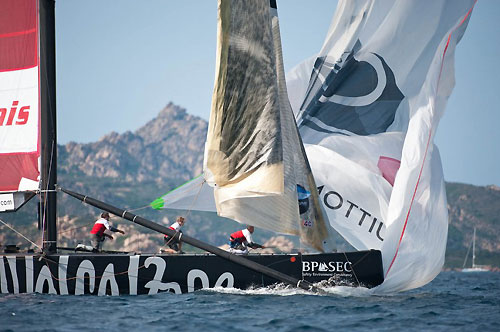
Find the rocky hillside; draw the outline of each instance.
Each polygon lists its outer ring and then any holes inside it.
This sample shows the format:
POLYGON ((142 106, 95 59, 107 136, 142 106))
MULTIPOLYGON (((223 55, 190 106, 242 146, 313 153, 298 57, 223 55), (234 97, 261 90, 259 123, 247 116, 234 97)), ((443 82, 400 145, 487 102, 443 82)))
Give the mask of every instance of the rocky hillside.
POLYGON ((155 118, 133 133, 129 131, 122 134, 114 132, 101 138, 98 142, 86 144, 71 143, 59 147, 59 174, 63 176, 69 174, 76 177, 84 175, 90 177, 115 179, 138 182, 156 181, 160 182, 164 179, 173 178, 188 180, 192 175, 201 173, 204 144, 206 138, 207 122, 202 119, 188 114, 185 109, 170 103, 155 118))
MULTIPOLYGON (((150 219, 167 224, 178 214, 186 215, 185 211, 158 211, 148 208, 149 203, 158 197, 202 172, 203 151, 207 128, 207 121, 188 114, 185 109, 170 103, 152 120, 134 132, 110 133, 96 142, 87 144, 71 143, 58 147, 58 182, 62 187, 88 195, 135 212, 150 219)), ((447 183, 447 190, 450 221, 446 267, 461 267, 472 238, 474 226, 477 230, 476 255, 478 264, 500 266, 500 188, 495 186, 481 187, 457 183, 447 183)), ((99 211, 63 194, 58 194, 59 244, 63 247, 73 247, 79 242, 86 242, 89 230, 99 211)), ((232 221, 217 217, 212 214, 190 212, 184 232, 213 244, 222 245, 227 242, 227 234, 239 226, 232 221)), ((108 249, 131 251, 157 252, 163 237, 117 218, 111 221, 126 230, 128 236, 118 236, 114 242, 105 244, 108 249)), ((17 229, 39 244, 39 232, 36 228, 36 203, 34 199, 18 213, 0 215, 1 220, 17 225, 17 229)), ((273 245, 289 249, 298 245, 296 240, 285 238, 271 238, 275 235, 258 229, 255 240, 262 242, 273 241, 273 245)), ((23 248, 31 245, 1 224, 0 229, 0 244, 17 244, 23 248)))
MULTIPOLYGON (((447 248, 447 266, 462 266, 468 248, 472 242, 474 227, 476 228, 476 263, 500 267, 500 187, 494 185, 483 187, 457 183, 446 183, 449 215, 449 232, 447 248)), ((468 264, 471 264, 469 255, 468 264)))

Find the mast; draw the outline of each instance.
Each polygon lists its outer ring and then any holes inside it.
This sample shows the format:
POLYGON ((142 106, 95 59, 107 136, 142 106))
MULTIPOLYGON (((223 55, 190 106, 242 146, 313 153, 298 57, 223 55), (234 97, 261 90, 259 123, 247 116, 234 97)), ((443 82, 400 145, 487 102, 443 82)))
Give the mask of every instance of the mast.
POLYGON ((57 197, 55 189, 55 185, 57 181, 57 147, 56 124, 56 76, 55 72, 56 68, 55 57, 55 0, 39 0, 40 54, 40 79, 41 145, 41 205, 40 222, 43 226, 44 236, 43 251, 46 253, 55 253, 57 245, 57 227, 56 223, 57 201, 57 197))
POLYGON ((472 261, 472 268, 475 268, 475 241, 476 233, 476 229, 474 226, 473 238, 472 261))

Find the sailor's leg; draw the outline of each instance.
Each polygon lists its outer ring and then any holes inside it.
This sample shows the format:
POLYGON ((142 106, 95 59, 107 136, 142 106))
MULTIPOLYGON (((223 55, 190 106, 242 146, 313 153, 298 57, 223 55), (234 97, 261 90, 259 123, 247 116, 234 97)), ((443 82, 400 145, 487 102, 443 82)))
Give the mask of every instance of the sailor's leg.
POLYGON ((99 250, 100 246, 100 238, 97 234, 93 234, 92 237, 91 243, 94 250, 97 251, 99 250))

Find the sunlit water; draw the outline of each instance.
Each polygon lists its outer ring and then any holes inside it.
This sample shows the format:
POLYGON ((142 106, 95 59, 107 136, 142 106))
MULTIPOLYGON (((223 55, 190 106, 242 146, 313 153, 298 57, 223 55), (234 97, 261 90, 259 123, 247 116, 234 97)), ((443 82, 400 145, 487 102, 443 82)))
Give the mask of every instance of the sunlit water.
POLYGON ((356 289, 341 287, 328 290, 328 294, 318 295, 284 287, 274 287, 249 290, 223 289, 199 291, 190 294, 176 295, 165 293, 154 295, 110 297, 82 296, 61 296, 36 294, 0 295, 0 331, 201 331, 332 331, 341 329, 350 331, 500 331, 500 273, 489 272, 478 273, 442 272, 432 283, 419 289, 387 296, 375 296, 356 289))

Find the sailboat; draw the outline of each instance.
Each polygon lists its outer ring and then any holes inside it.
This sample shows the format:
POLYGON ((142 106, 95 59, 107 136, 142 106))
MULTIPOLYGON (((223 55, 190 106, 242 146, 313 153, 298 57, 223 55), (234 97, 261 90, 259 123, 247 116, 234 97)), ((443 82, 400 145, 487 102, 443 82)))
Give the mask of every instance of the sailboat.
MULTIPOLYGON (((30 56, 17 57, 35 59, 34 63, 14 65, 4 70, 11 76, 25 78, 27 69, 31 74, 24 85, 15 80, 5 94, 12 105, 10 112, 19 126, 23 125, 24 112, 30 108, 29 123, 35 133, 31 149, 9 151, 4 158, 31 153, 35 161, 41 156, 43 168, 28 176, 23 167, 25 163, 15 157, 2 164, 19 171, 18 179, 11 180, 13 174, 2 171, 1 179, 11 186, 3 186, 1 199, 11 205, 3 205, 8 212, 22 206, 17 201, 18 196, 39 194, 43 203, 41 211, 44 232, 43 253, 12 252, 0 254, 0 293, 36 292, 65 295, 72 294, 119 295, 154 294, 160 292, 182 293, 210 287, 234 287, 243 289, 253 286, 264 286, 280 282, 307 289, 314 289, 313 283, 331 280, 336 284, 352 284, 356 286, 373 287, 383 282, 380 252, 375 250, 345 253, 262 255, 237 256, 182 234, 182 241, 205 250, 211 254, 190 254, 174 255, 123 253, 59 252, 57 248, 55 213, 56 191, 61 191, 83 201, 150 229, 179 238, 181 234, 124 210, 63 188, 56 187, 55 168, 55 107, 54 0, 26 0, 14 2, 3 0, 2 5, 9 6, 9 14, 14 20, 24 22, 21 30, 0 31, 1 37, 30 35, 17 41, 23 46, 12 49, 30 50, 30 56), (30 86, 32 104, 25 106, 19 94, 30 86), (40 109, 42 128, 38 135, 38 95, 42 101, 40 109), (52 79, 39 81, 49 85, 38 88, 38 75, 52 79), (49 120, 53 121, 48 129, 43 124, 49 120), (45 107, 44 101, 53 103, 45 107), (37 54, 39 42, 41 53, 37 54), (19 103, 18 113, 15 107, 19 103)), ((266 186, 271 192, 265 200, 274 204, 275 214, 270 213, 268 220, 284 221, 308 219, 311 223, 318 220, 316 228, 309 227, 302 232, 318 243, 324 237, 318 231, 324 228, 315 190, 313 179, 302 150, 291 110, 284 107, 289 103, 279 91, 284 81, 280 46, 276 4, 262 1, 253 3, 222 1, 219 10, 219 49, 237 53, 242 42, 229 41, 226 37, 235 33, 223 27, 227 22, 242 17, 247 19, 242 25, 243 30, 259 34, 251 38, 261 42, 263 61, 256 62, 256 68, 264 64, 261 71, 271 83, 263 85, 259 93, 269 92, 261 105, 247 110, 246 114, 265 111, 269 116, 263 121, 255 120, 266 126, 259 144, 264 140, 271 141, 269 133, 274 131, 274 143, 270 152, 266 151, 259 158, 262 167, 259 171, 248 157, 250 172, 262 176, 263 184, 270 178, 261 172, 271 169, 274 184, 266 186), (298 185, 310 192, 305 199, 310 207, 299 216, 298 185), (277 121, 278 129, 268 124, 270 117, 277 121), (290 160, 300 167, 295 170, 291 167, 290 160), (258 15, 248 15, 251 11, 258 15)), ((223 189, 223 175, 210 165, 216 183, 223 189)), ((288 229, 299 229, 295 224, 289 223, 288 229)), ((223 64, 234 66, 233 58, 223 64)), ((3 140, 2 146, 10 145, 10 141, 3 140)), ((242 210, 232 206, 234 214, 242 210)), ((257 82, 264 77, 255 74, 257 82)), ((208 163, 213 166, 214 160, 209 159, 208 163)), ((212 148, 208 154, 216 154, 212 148)), ((7 125, 13 124, 9 117, 7 125)), ((24 135, 20 130, 16 135, 24 135)))
MULTIPOLYGON (((448 225, 446 196, 439 150, 432 141, 454 85, 454 54, 456 45, 464 34, 474 6, 475 0, 421 2, 417 1, 361 1, 339 1, 324 43, 319 53, 295 67, 288 75, 286 85, 288 96, 317 188, 328 234, 318 243, 327 251, 333 237, 339 235, 357 250, 381 250, 385 281, 375 289, 381 292, 402 291, 423 286, 434 279, 440 272, 444 263, 448 225)), ((213 186, 211 175, 205 174, 157 199, 152 205, 157 208, 196 209, 214 211, 243 223, 247 217, 235 215, 225 209, 228 204, 234 204, 225 197, 217 197, 217 192, 225 191, 213 186)), ((281 229, 268 224, 264 215, 252 223, 256 226, 293 235, 295 230, 281 229)), ((305 244, 312 242, 300 234, 305 244)))
POLYGON ((466 268, 467 259, 469 255, 469 252, 471 247, 469 245, 468 249, 464 262, 462 270, 462 272, 486 272, 489 270, 483 267, 475 264, 475 257, 476 259, 475 253, 475 249, 476 231, 476 227, 474 227, 472 243, 471 242, 472 248, 472 264, 470 268, 466 268))
POLYGON ((101 201, 56 185, 54 0, 1 1, 2 7, 9 5, 9 18, 27 24, 16 30, 0 31, 1 38, 25 36, 13 50, 30 50, 32 56, 10 56, 16 59, 30 59, 34 62, 2 66, 2 75, 10 75, 0 94, 0 157, 8 161, 0 164, 18 172, 0 172, 1 205, 5 211, 17 210, 31 196, 38 193, 41 203, 41 224, 44 230, 43 253, 0 253, 0 293, 35 292, 57 294, 131 295, 164 292, 183 293, 202 288, 264 286, 280 282, 305 289, 315 289, 314 283, 359 286, 387 291, 396 291, 418 287, 432 280, 441 268, 444 258, 446 207, 439 154, 432 144, 432 136, 439 116, 451 91, 453 50, 464 32, 473 6, 473 1, 444 1, 431 12, 417 1, 398 4, 370 1, 340 1, 324 46, 304 82, 307 87, 299 110, 294 114, 287 91, 283 66, 276 1, 219 1, 217 71, 205 152, 203 186, 208 183, 217 214, 239 222, 281 233, 296 235, 316 253, 238 256, 101 201), (175 237, 209 253, 175 255, 123 253, 62 253, 57 251, 56 195, 59 191, 144 227, 175 237), (422 44, 405 45, 412 57, 384 53, 404 41, 409 33, 422 32, 422 44), (336 231, 359 251, 353 252, 332 252, 332 238, 336 231), (365 158, 360 152, 375 152, 381 158, 365 158), (30 105, 20 98, 25 91, 30 91, 30 105), (12 144, 27 136, 26 147, 12 144), (420 262, 418 271, 412 271, 415 260, 420 262), (424 247, 414 247, 407 245, 420 241, 424 247), (425 21, 438 17, 432 27, 425 21), (408 20, 409 16, 418 14, 419 20, 408 20), (30 127, 30 136, 20 129, 30 127), (355 86, 362 88, 353 95, 355 86))

